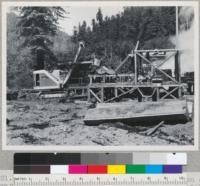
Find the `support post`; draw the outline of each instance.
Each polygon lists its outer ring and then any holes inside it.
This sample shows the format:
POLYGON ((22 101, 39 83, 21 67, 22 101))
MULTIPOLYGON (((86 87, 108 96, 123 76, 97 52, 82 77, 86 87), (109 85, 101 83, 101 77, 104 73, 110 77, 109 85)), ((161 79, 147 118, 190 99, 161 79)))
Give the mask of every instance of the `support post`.
POLYGON ((134 60, 135 66, 134 64, 135 70, 134 69, 135 73, 134 71, 135 74, 135 79, 134 77, 135 81, 135 85, 137 85, 137 53, 135 51, 134 60))
POLYGON ((90 86, 92 83, 92 78, 93 77, 89 76, 90 80, 90 86))
POLYGON ((103 76, 103 83, 107 82, 106 81, 106 78, 104 74, 103 76))
POLYGON ((180 84, 181 82, 181 75, 180 62, 179 55, 179 51, 177 51, 175 57, 175 77, 176 81, 180 84))
POLYGON ((119 96, 118 95, 118 90, 115 86, 115 97, 119 96))
POLYGON ((178 93, 178 98, 181 98, 182 94, 181 96, 181 86, 179 86, 178 93))
POLYGON ((159 101, 160 97, 160 91, 158 87, 157 86, 156 93, 156 97, 157 95, 156 100, 159 101))
POLYGON ((88 98, 88 103, 91 99, 90 90, 90 88, 87 89, 88 96, 87 100, 88 98))
POLYGON ((101 87, 101 102, 104 102, 104 87, 101 87))

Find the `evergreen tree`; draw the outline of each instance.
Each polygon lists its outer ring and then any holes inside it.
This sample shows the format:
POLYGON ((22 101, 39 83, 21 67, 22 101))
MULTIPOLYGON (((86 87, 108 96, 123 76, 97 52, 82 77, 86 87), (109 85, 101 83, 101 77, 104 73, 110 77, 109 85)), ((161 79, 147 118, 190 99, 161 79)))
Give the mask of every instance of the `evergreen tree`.
POLYGON ((17 25, 20 36, 24 38, 23 47, 27 47, 31 49, 32 54, 36 57, 36 69, 43 69, 45 65, 45 58, 48 58, 50 60, 56 60, 56 59, 50 47, 52 44, 50 37, 55 35, 59 28, 58 23, 59 19, 64 17, 65 13, 64 9, 60 7, 20 7, 19 10, 20 12, 19 21, 17 25))
POLYGON ((72 38, 71 38, 74 43, 77 43, 78 39, 78 30, 76 26, 74 26, 73 29, 73 33, 72 38))
POLYGON ((82 25, 80 25, 79 30, 79 35, 78 36, 79 40, 84 40, 86 43, 85 39, 86 41, 87 24, 86 21, 83 21, 82 25))
POLYGON ((87 29, 85 23, 85 26, 81 25, 79 30, 79 34, 82 35, 82 38, 86 39, 87 45, 87 52, 94 53, 101 58, 106 59, 109 66, 115 67, 118 63, 126 57, 131 51, 138 40, 140 41, 140 48, 148 49, 163 48, 170 48, 175 46, 170 42, 169 37, 175 34, 175 7, 124 7, 123 13, 119 13, 110 17, 106 16, 103 20, 103 15, 101 9, 99 8, 96 15, 96 21, 92 18, 92 29, 87 29), (82 33, 84 29, 84 34, 82 33))
POLYGON ((95 19, 92 19, 92 31, 95 32, 96 30, 96 24, 95 19))
POLYGON ((102 8, 99 8, 97 14, 96 15, 96 19, 98 22, 100 26, 102 26, 103 20, 103 15, 101 9, 102 8))

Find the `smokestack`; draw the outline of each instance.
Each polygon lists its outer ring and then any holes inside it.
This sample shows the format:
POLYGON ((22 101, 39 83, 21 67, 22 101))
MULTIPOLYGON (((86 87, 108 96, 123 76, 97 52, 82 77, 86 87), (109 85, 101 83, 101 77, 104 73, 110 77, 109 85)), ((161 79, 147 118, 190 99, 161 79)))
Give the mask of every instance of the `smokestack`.
POLYGON ((178 34, 179 36, 179 22, 178 18, 179 20, 178 11, 178 6, 176 6, 176 47, 180 46, 179 45, 178 40, 179 40, 178 36, 179 38, 178 34))

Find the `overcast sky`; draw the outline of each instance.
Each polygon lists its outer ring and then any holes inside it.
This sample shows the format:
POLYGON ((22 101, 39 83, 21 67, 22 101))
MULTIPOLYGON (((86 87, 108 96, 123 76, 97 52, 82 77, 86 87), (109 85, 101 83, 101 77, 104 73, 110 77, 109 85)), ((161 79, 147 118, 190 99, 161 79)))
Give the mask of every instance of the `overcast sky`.
MULTIPOLYGON (((60 21, 60 25, 62 28, 62 30, 66 32, 70 35, 72 35, 74 26, 78 26, 78 24, 83 22, 85 20, 90 27, 91 23, 92 18, 96 18, 96 14, 99 7, 65 7, 66 11, 70 13, 66 15, 69 18, 66 18, 60 21)), ((115 15, 123 10, 123 7, 121 6, 103 6, 105 7, 100 7, 102 11, 103 15, 104 16, 102 17, 115 15)))

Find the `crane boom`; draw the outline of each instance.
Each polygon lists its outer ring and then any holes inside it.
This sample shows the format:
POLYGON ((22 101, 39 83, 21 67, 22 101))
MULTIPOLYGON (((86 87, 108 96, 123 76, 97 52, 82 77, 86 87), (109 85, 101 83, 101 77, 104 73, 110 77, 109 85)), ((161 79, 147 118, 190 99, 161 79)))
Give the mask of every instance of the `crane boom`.
POLYGON ((75 65, 77 62, 77 60, 79 56, 81 49, 84 48, 84 43, 83 42, 79 42, 79 46, 76 54, 73 61, 71 69, 69 70, 63 82, 62 86, 64 86, 68 81, 75 67, 75 65))

